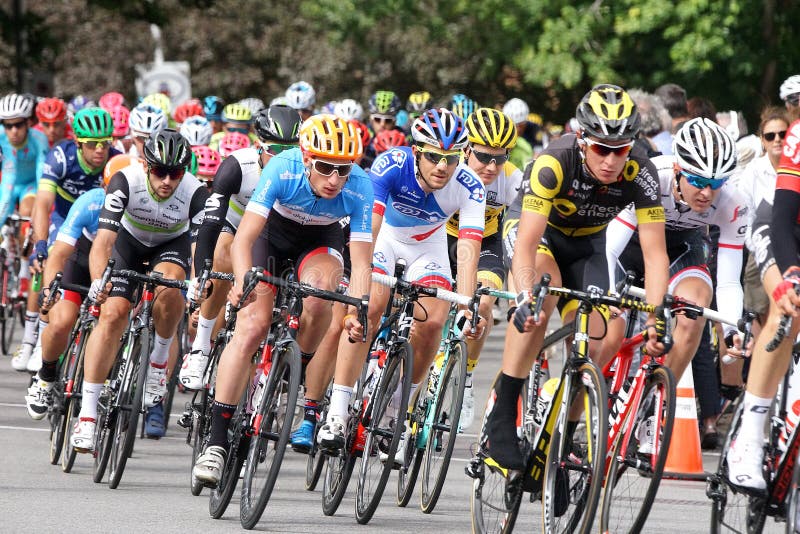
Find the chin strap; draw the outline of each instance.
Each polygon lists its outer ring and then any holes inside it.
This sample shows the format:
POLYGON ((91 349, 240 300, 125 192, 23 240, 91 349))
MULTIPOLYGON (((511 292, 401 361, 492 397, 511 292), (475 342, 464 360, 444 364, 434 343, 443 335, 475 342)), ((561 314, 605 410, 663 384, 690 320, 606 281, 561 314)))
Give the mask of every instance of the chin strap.
POLYGON ((421 155, 418 151, 415 158, 415 170, 416 178, 422 181, 430 190, 435 190, 427 181, 422 175, 419 164, 421 155))
POLYGON ((673 183, 674 192, 676 192, 678 196, 676 200, 676 206, 677 210, 681 213, 685 213, 691 210, 691 208, 688 203, 684 200, 680 186, 680 174, 676 173, 674 182, 673 183))

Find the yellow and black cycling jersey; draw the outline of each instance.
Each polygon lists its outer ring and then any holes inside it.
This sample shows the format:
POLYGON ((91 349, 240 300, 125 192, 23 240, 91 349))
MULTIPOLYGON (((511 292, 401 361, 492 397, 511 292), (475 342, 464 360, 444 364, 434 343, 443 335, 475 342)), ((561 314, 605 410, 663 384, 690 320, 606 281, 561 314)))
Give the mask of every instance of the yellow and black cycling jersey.
MULTIPOLYGON (((490 184, 484 184, 486 189, 486 200, 485 223, 483 236, 488 237, 498 232, 501 228, 502 220, 506 207, 510 205, 518 195, 522 180, 522 172, 513 164, 509 161, 504 164, 496 180, 490 184)), ((447 234, 457 237, 459 233, 459 214, 455 213, 447 222, 447 234)))
POLYGON ((580 236, 593 234, 603 230, 612 219, 629 204, 634 204, 638 223, 665 222, 664 210, 660 202, 660 186, 657 172, 644 150, 638 146, 634 146, 617 182, 610 184, 603 184, 590 175, 584 164, 576 136, 570 133, 551 143, 535 161, 525 169, 522 184, 523 198, 521 211, 528 211, 547 216, 549 225, 568 235, 580 236))

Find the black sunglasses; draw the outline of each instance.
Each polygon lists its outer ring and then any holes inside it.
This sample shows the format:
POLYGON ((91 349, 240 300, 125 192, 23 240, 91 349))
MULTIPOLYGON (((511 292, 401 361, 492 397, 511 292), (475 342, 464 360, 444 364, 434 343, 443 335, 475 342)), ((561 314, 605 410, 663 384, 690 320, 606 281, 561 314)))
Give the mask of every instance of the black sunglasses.
POLYGON ((184 168, 173 169, 162 167, 155 166, 151 166, 149 170, 152 175, 162 180, 169 176, 173 180, 178 180, 182 178, 186 172, 184 168))
POLYGON ((775 139, 776 135, 778 136, 780 140, 786 139, 785 138, 787 133, 787 129, 782 131, 776 132, 767 132, 763 134, 764 139, 769 142, 771 142, 775 139))
POLYGON ((472 147, 471 152, 476 158, 479 162, 485 165, 490 165, 493 161, 498 167, 504 164, 508 161, 509 157, 509 153, 501 154, 492 154, 476 150, 472 147))
POLYGON ((4 122, 3 124, 4 128, 9 130, 12 129, 21 129, 27 126, 27 121, 24 120, 12 123, 4 122))

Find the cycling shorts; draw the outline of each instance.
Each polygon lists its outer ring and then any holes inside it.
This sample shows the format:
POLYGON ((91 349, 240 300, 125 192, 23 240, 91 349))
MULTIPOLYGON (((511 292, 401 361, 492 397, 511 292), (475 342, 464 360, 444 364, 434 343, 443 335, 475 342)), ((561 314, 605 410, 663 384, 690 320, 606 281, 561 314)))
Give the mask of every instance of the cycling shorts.
MULTIPOLYGON (((492 282, 496 288, 502 289, 504 285, 507 270, 504 263, 503 250, 503 241, 501 232, 496 232, 488 236, 484 236, 482 241, 477 271, 477 280, 488 280, 492 282)), ((456 255, 458 238, 448 234, 448 244, 450 264, 451 270, 454 276, 457 271, 457 260, 456 255)))
MULTIPOLYGON (((189 275, 191 251, 191 240, 188 231, 173 239, 155 247, 149 247, 141 243, 122 227, 118 233, 114 248, 111 257, 116 260, 114 269, 127 269, 136 271, 143 274, 160 263, 173 263, 183 268, 185 276, 189 275)), ((122 297, 132 300, 136 284, 123 277, 111 276, 112 288, 110 296, 115 297, 122 297)))
POLYGON ((373 272, 394 275, 396 261, 403 258, 406 262, 405 280, 431 287, 439 287, 450 290, 453 280, 450 265, 446 235, 444 227, 423 241, 412 243, 407 243, 395 236, 390 226, 384 225, 378 235, 373 254, 373 272))
MULTIPOLYGON (((62 282, 66 284, 77 285, 83 286, 88 288, 91 284, 91 277, 89 267, 89 251, 92 243, 83 235, 76 244, 76 249, 73 253, 67 260, 62 270, 62 282)), ((63 294, 63 298, 72 302, 79 306, 82 300, 82 296, 74 291, 64 290, 63 294)))

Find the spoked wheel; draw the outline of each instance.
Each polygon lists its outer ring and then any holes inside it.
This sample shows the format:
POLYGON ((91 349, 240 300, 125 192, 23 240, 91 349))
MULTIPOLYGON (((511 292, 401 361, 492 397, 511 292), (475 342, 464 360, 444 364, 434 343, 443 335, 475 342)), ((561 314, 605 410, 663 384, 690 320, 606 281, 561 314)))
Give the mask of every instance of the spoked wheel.
POLYGON ((322 506, 323 512, 327 517, 335 514, 344 496, 353 472, 357 457, 361 454, 366 432, 361 422, 362 408, 364 404, 364 372, 358 381, 355 393, 351 398, 348 421, 345 431, 345 445, 337 456, 333 456, 326 454, 320 454, 325 458, 326 470, 323 485, 322 506))
POLYGON ((356 519, 361 524, 368 523, 378 506, 394 464, 395 454, 405 427, 404 423, 407 410, 411 379, 413 355, 412 347, 406 342, 392 346, 392 351, 383 370, 377 387, 370 401, 365 415, 366 425, 366 439, 360 465, 356 501, 356 519), (399 399, 395 399, 394 414, 386 412, 399 386, 400 390, 399 399))
POLYGON ((410 502, 422 463, 422 451, 418 445, 424 437, 424 425, 429 398, 420 403, 420 396, 427 396, 425 380, 416 391, 411 401, 412 410, 409 421, 410 431, 408 435, 403 465, 398 469, 397 503, 398 507, 405 507, 410 502))
MULTIPOLYGON (((606 385, 596 366, 590 362, 584 362, 572 372, 572 378, 569 390, 564 392, 570 407, 576 400, 582 403, 583 411, 573 436, 563 435, 561 428, 566 427, 567 410, 559 410, 559 420, 553 429, 546 461, 543 500, 543 522, 545 532, 562 533, 578 532, 585 534, 591 531, 602 487, 607 444, 608 409, 606 385)), ((560 399, 554 398, 553 403, 560 399)))
POLYGON ((276 346, 273 352, 273 359, 265 391, 257 407, 253 427, 253 433, 247 458, 247 465, 244 473, 240 506, 240 517, 243 528, 252 529, 258 523, 269 500, 280 470, 289 439, 295 414, 301 372, 300 351, 296 343, 293 342, 276 346))
POLYGON ((800 517, 797 515, 800 514, 800 462, 796 462, 793 472, 791 488, 786 498, 786 507, 787 511, 786 524, 786 534, 800 534, 800 517))
POLYGON ((230 443, 228 456, 222 471, 220 480, 216 488, 211 491, 209 502, 209 513, 212 518, 219 519, 226 511, 239 480, 239 476, 247 456, 251 437, 244 435, 244 426, 247 415, 243 412, 247 401, 247 391, 244 395, 232 418, 229 428, 230 443))
POLYGON ((80 398, 73 397, 67 400, 67 410, 64 419, 64 448, 61 457, 61 467, 63 472, 68 473, 72 471, 77 454, 76 450, 71 446, 71 439, 75 423, 77 422, 80 410, 80 398))
MULTIPOLYGON (((496 398, 495 385, 499 376, 499 372, 490 389, 484 414, 479 441, 480 452, 471 461, 467 469, 474 478, 471 499, 471 513, 473 532, 479 534, 507 533, 513 531, 523 494, 522 483, 519 474, 510 478, 508 470, 502 468, 491 459, 486 452, 488 439, 486 433, 486 424, 496 398)), ((517 432, 522 434, 522 416, 525 412, 526 393, 523 387, 517 405, 517 432)))
MULTIPOLYGON (((98 403, 98 412, 95 436, 95 444, 93 474, 93 482, 100 483, 103 479, 109 460, 111 453, 113 438, 114 421, 118 412, 114 407, 113 392, 104 387, 104 394, 102 394, 98 403)), ((116 376, 116 370, 114 370, 112 376, 116 376)))
POLYGON ((191 411, 191 425, 190 434, 188 440, 192 448, 190 468, 190 490, 193 496, 199 496, 204 486, 202 482, 196 479, 193 473, 194 465, 197 459, 205 448, 207 444, 210 432, 211 410, 211 403, 209 399, 208 391, 204 388, 194 394, 190 409, 191 411))
POLYGON ((435 402, 432 423, 428 429, 427 442, 424 451, 422 465, 421 508, 424 513, 431 513, 434 509, 441 493, 446 478, 458 431, 466 378, 467 354, 466 344, 462 341, 450 346, 446 366, 441 372, 439 393, 435 402))
POLYGON ((305 489, 308 491, 313 491, 315 490, 325 465, 325 455, 321 452, 316 444, 316 436, 315 441, 307 455, 306 470, 305 489))
POLYGON ((53 404, 48 411, 48 417, 50 425, 50 444, 49 451, 50 463, 54 465, 58 464, 64 444, 64 439, 67 432, 66 428, 68 421, 66 413, 72 400, 65 398, 62 379, 59 377, 54 386, 53 393, 53 404))
POLYGON ((148 345, 143 338, 138 338, 134 342, 126 367, 126 371, 121 384, 118 399, 118 412, 113 430, 112 448, 110 461, 109 484, 110 489, 116 489, 120 482, 128 459, 132 453, 134 443, 136 436, 138 419, 141 412, 148 365, 148 345))
POLYGON ((80 411, 82 393, 83 371, 83 365, 86 341, 92 327, 90 326, 78 332, 69 345, 66 361, 62 363, 63 375, 62 380, 68 380, 64 377, 71 377, 71 392, 69 398, 64 398, 62 407, 64 431, 63 441, 64 449, 61 461, 62 471, 67 473, 71 471, 77 454, 71 444, 72 430, 80 411))
POLYGON ((604 488, 601 522, 601 532, 641 532, 650 511, 660 483, 670 444, 675 411, 675 381, 671 371, 665 367, 657 367, 645 383, 640 403, 632 409, 630 415, 620 428, 620 432, 608 452, 610 460, 604 488))
POLYGON ((0 304, 0 343, 4 355, 8 355, 11 354, 11 339, 14 327, 9 324, 14 321, 12 304, 0 304))

